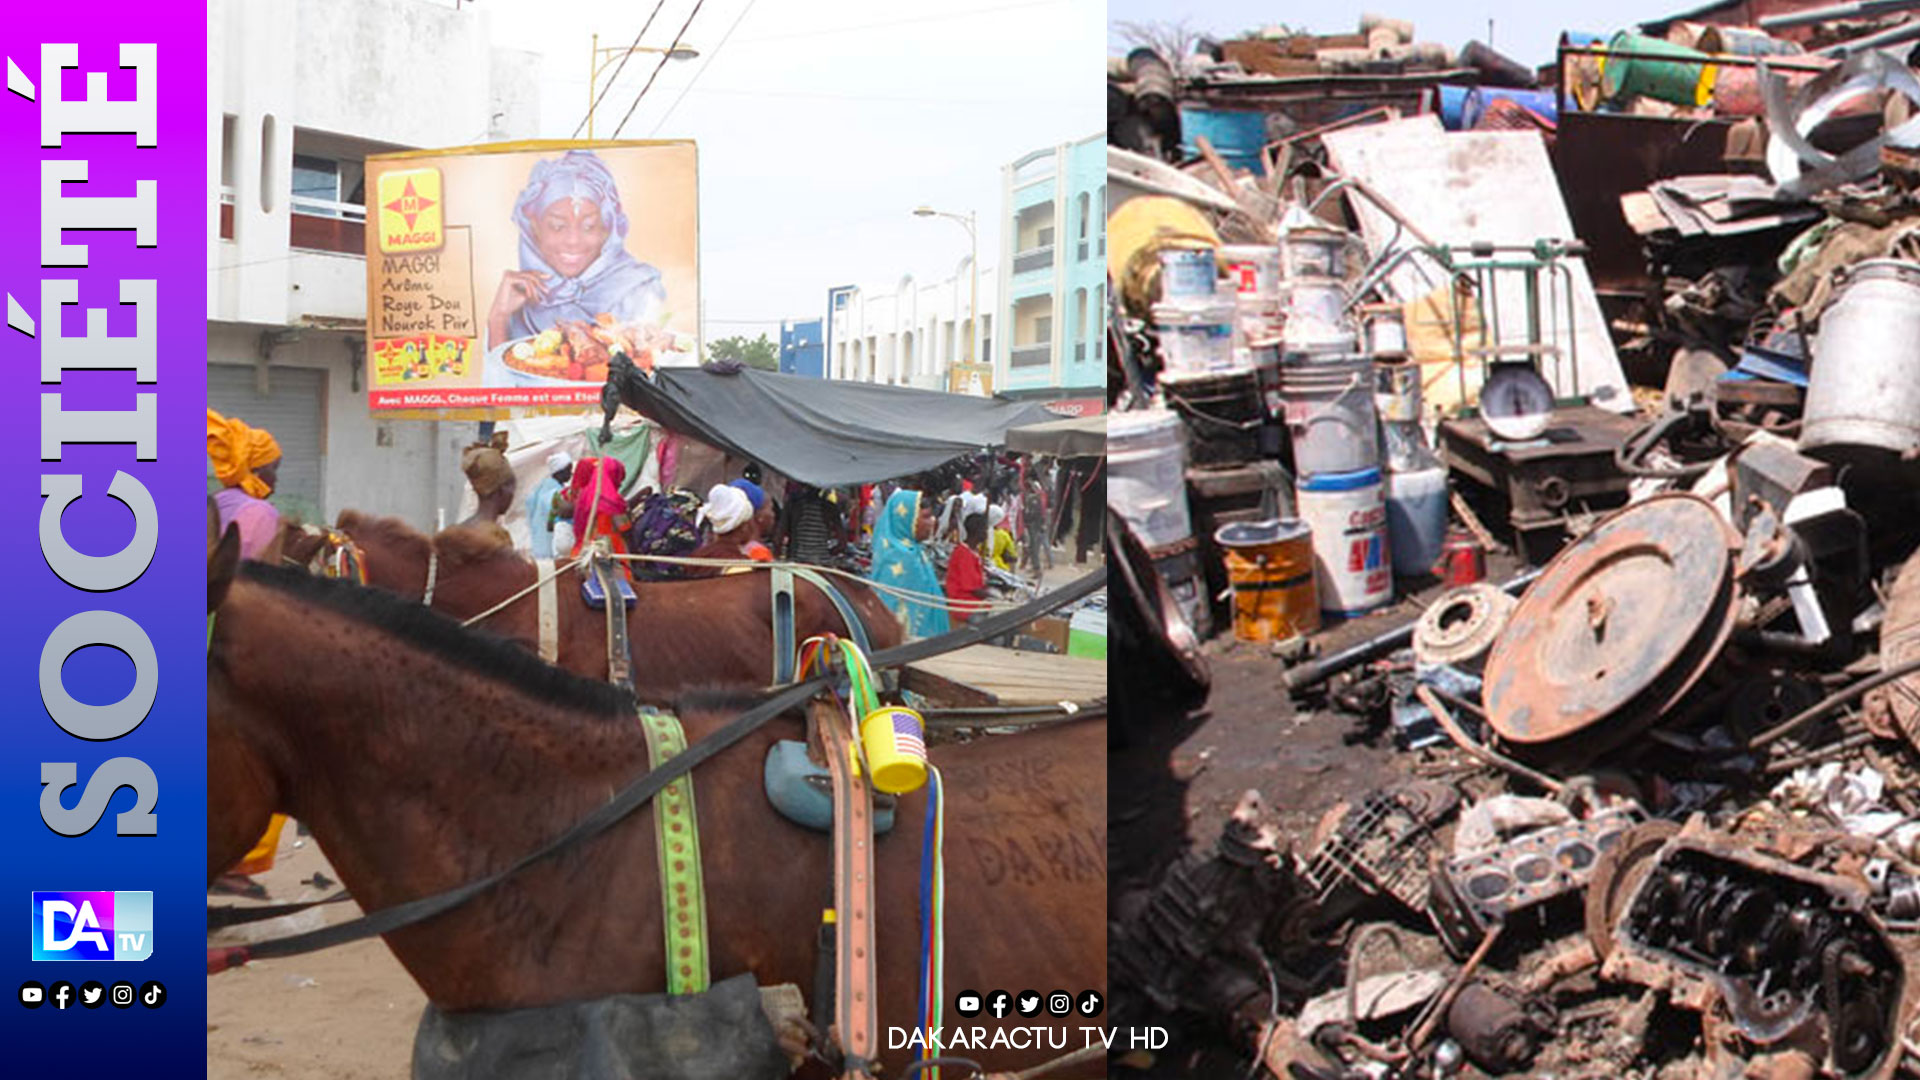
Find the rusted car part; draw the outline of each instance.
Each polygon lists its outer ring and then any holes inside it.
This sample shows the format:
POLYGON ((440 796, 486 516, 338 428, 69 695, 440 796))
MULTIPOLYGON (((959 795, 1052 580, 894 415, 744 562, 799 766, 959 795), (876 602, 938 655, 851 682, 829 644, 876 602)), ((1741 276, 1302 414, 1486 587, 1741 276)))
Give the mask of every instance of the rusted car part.
POLYGON ((1432 781, 1415 781, 1371 792, 1354 803, 1335 810, 1324 837, 1305 863, 1304 873, 1321 908, 1320 921, 1323 926, 1341 920, 1369 896, 1385 894, 1414 911, 1422 910, 1431 888, 1431 868, 1436 850, 1435 829, 1455 813, 1460 797, 1453 787, 1432 781))
POLYGON ((1588 930, 1604 959, 1603 976, 1666 990, 1677 1005, 1703 1012, 1723 1006, 1743 1039, 1759 1047, 1816 1046, 1827 1070, 1846 1078, 1873 1076, 1889 1064, 1897 1043, 1897 1019, 1904 987, 1904 966, 1869 907, 1870 890, 1856 879, 1816 872, 1761 854, 1709 831, 1701 818, 1654 847, 1657 832, 1635 830, 1604 858, 1588 897, 1588 930))
POLYGON ((1498 1075, 1526 1068, 1556 1029, 1556 1012, 1542 1000, 1521 996, 1480 980, 1466 985, 1455 999, 1447 1015, 1447 1030, 1471 1061, 1490 1074, 1498 1075))
MULTIPOLYGON (((1417 619, 1326 657, 1290 668, 1281 679, 1289 691, 1296 694, 1319 684, 1345 670, 1390 654, 1408 645, 1412 640, 1418 624, 1417 619)), ((1524 572, 1498 587, 1510 595, 1517 595, 1539 577, 1541 570, 1535 569, 1524 572)))
POLYGON ((1732 459, 1729 475, 1736 526, 1745 533, 1738 565, 1744 588, 1761 599, 1782 595, 1789 599, 1798 627, 1798 636, 1762 635, 1761 644, 1777 641, 1788 646, 1820 647, 1832 641, 1841 647, 1870 570, 1865 520, 1847 506, 1844 492, 1833 484, 1832 469, 1777 442, 1763 439, 1742 448, 1732 459))
POLYGON ((1230 1017, 1255 1025, 1271 1012, 1273 983, 1283 992, 1304 990, 1283 972, 1271 970, 1263 959, 1262 940, 1268 928, 1296 918, 1304 893, 1274 829, 1261 825, 1258 796, 1249 792, 1235 809, 1211 853, 1193 852, 1169 868, 1151 894, 1118 921, 1110 946, 1114 1024, 1152 1023, 1167 1015, 1188 1014, 1213 1018, 1230 1017))
POLYGON ((1452 666, 1478 673, 1517 604, 1515 599, 1497 587, 1481 582, 1452 589, 1442 594, 1429 606, 1415 625, 1413 647, 1416 659, 1423 664, 1452 666))
POLYGON ((1456 956, 1468 955, 1491 929, 1516 912, 1587 887, 1600 860, 1640 819, 1638 812, 1627 809, 1611 809, 1586 820, 1538 830, 1519 836, 1496 850, 1450 859, 1434 878, 1429 913, 1446 947, 1456 956))
MULTIPOLYGON (((1880 630, 1880 657, 1883 672, 1902 666, 1920 662, 1920 553, 1916 553, 1904 565, 1895 580, 1886 602, 1886 613, 1880 630)), ((1920 673, 1904 677, 1872 692, 1865 701, 1869 724, 1885 734, 1897 731, 1916 747, 1920 747, 1920 673)))
POLYGON ((1690 480, 1707 472, 1713 466, 1713 458, 1700 456, 1703 448, 1714 455, 1724 454, 1722 441, 1714 425, 1714 406, 1703 394, 1684 402, 1670 402, 1668 411, 1633 431, 1615 451, 1615 465, 1624 475, 1664 479, 1690 480), (1647 460, 1652 451, 1664 444, 1688 461, 1675 466, 1655 466, 1647 460))
POLYGON ((1496 500, 1506 505, 1517 548, 1533 564, 1544 562, 1564 542, 1566 514, 1582 507, 1614 507, 1625 501, 1632 478, 1616 465, 1616 452, 1637 426, 1635 420, 1592 406, 1557 407, 1543 436, 1523 443, 1502 442, 1479 417, 1443 421, 1439 427, 1439 444, 1449 469, 1492 493, 1496 500))
POLYGON ((1665 712, 1695 684, 1719 654, 1733 627, 1736 610, 1731 554, 1737 537, 1710 504, 1689 494, 1661 494, 1608 517, 1557 557, 1522 598, 1486 665, 1486 702, 1489 725, 1522 756, 1581 763, 1621 744, 1665 712))

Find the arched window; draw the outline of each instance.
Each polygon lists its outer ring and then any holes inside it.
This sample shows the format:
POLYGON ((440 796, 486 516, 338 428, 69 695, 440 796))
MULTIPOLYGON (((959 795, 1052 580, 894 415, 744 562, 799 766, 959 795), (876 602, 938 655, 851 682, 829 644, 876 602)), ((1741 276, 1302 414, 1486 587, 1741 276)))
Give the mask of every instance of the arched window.
POLYGON ((1090 257, 1089 232, 1090 228, 1090 196, 1084 192, 1076 198, 1077 226, 1077 260, 1084 262, 1090 257))

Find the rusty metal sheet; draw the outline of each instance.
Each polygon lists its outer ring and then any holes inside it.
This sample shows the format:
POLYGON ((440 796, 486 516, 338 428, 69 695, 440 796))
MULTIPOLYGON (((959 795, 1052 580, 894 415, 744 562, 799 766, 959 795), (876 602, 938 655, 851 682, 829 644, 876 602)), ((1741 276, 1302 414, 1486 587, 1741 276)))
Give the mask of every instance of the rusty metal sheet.
MULTIPOLYGON (((1920 553, 1916 553, 1905 564, 1896 579, 1888 599, 1881 629, 1881 669, 1885 671, 1920 658, 1920 553)), ((1920 673, 1905 677, 1870 693, 1865 704, 1869 726, 1885 737, 1896 730, 1915 746, 1920 748, 1920 673)))
POLYGON ((1739 539, 1708 502, 1686 494, 1664 494, 1617 512, 1560 553, 1527 591, 1487 662, 1486 701, 1490 725, 1510 744, 1538 747, 1574 739, 1591 755, 1618 744, 1677 700, 1705 671, 1731 632, 1734 615, 1732 557, 1739 539))

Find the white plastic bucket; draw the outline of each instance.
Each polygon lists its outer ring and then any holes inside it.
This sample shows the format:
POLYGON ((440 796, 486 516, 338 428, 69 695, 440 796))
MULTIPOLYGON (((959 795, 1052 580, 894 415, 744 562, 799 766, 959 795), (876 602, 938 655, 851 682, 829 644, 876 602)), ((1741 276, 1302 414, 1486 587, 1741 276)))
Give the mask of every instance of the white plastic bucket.
POLYGON ((1366 351, 1378 357, 1398 358, 1407 354, 1408 346, 1403 307, 1397 304, 1372 304, 1359 309, 1363 336, 1366 351))
POLYGON ((1386 509, 1381 472, 1377 469, 1307 477, 1296 488, 1299 515, 1312 531, 1315 572, 1321 610, 1330 615, 1349 617, 1379 608, 1392 600, 1393 584, 1386 509))
POLYGON ((1207 248, 1171 248, 1163 248, 1159 253, 1161 269, 1161 295, 1164 302, 1174 302, 1193 299, 1210 299, 1215 295, 1218 272, 1214 249, 1207 248))
POLYGON ((1184 426, 1178 415, 1165 409, 1111 413, 1108 418, 1109 501, 1115 510, 1125 519, 1148 549, 1162 549, 1192 537, 1185 487, 1186 452, 1184 426))
POLYGON ((1295 473, 1304 476, 1350 473, 1379 467, 1380 453, 1375 404, 1373 362, 1367 356, 1292 352, 1282 357, 1278 385, 1293 446, 1295 473))
POLYGON ((1440 558, 1447 534, 1449 509, 1448 471, 1444 465, 1437 465, 1409 472, 1388 472, 1385 478, 1387 520, 1394 573, 1399 577, 1416 578, 1428 576, 1440 558))
POLYGON ((1341 278, 1345 276, 1349 239, 1348 234, 1339 230, 1308 227, 1290 230, 1282 238, 1282 272, 1287 279, 1306 277, 1341 278))
POLYGON ((1219 259, 1235 292, 1241 295, 1262 296, 1273 296, 1277 294, 1281 275, 1281 252, 1277 245, 1228 245, 1219 248, 1219 259))
POLYGON ((1151 313, 1164 364, 1163 379, 1171 380, 1209 376, 1247 370, 1251 360, 1236 358, 1233 346, 1233 327, 1235 308, 1231 297, 1217 298, 1210 296, 1201 300, 1155 305, 1151 313))

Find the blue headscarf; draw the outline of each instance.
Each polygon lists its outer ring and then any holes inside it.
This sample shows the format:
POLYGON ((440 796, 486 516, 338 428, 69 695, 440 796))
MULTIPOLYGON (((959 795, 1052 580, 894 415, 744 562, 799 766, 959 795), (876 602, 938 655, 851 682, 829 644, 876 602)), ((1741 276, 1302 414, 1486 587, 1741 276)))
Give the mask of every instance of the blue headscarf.
POLYGON ((546 300, 529 300, 511 319, 510 332, 515 338, 531 336, 564 320, 593 321, 600 313, 610 313, 623 325, 657 318, 666 296, 659 270, 638 260, 624 248, 629 226, 613 176, 594 152, 572 149, 559 158, 537 161, 513 209, 513 219, 520 231, 519 255, 521 269, 546 273, 546 300), (596 260, 575 279, 562 276, 542 258, 533 240, 534 223, 546 209, 564 198, 596 205, 610 232, 596 260))
POLYGON ((946 633, 949 626, 944 594, 930 556, 914 535, 920 510, 921 492, 901 489, 889 498, 873 529, 871 577, 876 583, 925 595, 926 601, 913 601, 884 592, 880 593, 883 601, 905 624, 911 637, 928 637, 946 633))
POLYGON ((729 485, 745 493, 753 509, 756 513, 762 509, 766 500, 766 495, 760 486, 749 480, 743 478, 732 481, 729 485))

